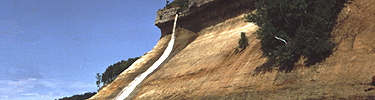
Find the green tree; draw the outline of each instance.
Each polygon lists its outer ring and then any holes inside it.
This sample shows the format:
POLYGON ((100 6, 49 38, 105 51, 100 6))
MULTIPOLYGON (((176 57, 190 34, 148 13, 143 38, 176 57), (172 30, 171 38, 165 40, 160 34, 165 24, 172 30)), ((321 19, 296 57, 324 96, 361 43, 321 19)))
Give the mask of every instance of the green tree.
POLYGON ((97 87, 100 88, 101 86, 100 87, 101 81, 102 75, 101 77, 100 73, 97 73, 95 77, 96 77, 97 81, 96 82, 97 87))
POLYGON ((113 75, 114 70, 114 66, 112 65, 111 65, 106 69, 105 73, 106 73, 108 78, 106 79, 108 79, 107 82, 109 83, 113 81, 114 79, 114 73, 113 75))
MULTIPOLYGON (((133 64, 136 60, 140 58, 141 57, 137 57, 135 58, 129 58, 127 61, 123 60, 112 65, 108 66, 104 73, 102 73, 100 81, 104 85, 108 83, 110 83, 120 74, 133 64)), ((96 78, 98 76, 97 74, 96 78)))
POLYGON ((108 81, 108 77, 107 74, 104 73, 106 72, 102 73, 101 77, 102 76, 101 82, 103 83, 103 87, 108 81))
POLYGON ((333 42, 330 39, 330 33, 335 23, 337 13, 339 13, 338 7, 341 7, 347 0, 256 0, 255 6, 257 10, 255 14, 249 14, 245 16, 247 22, 253 22, 260 27, 255 33, 257 34, 257 38, 261 40, 263 55, 274 61, 276 65, 280 66, 280 70, 290 70, 299 59, 301 56, 307 58, 306 65, 312 65, 324 59, 330 55, 334 46, 333 42))
MULTIPOLYGON (((80 95, 74 95, 70 97, 64 97, 57 100, 82 100, 88 99, 96 94, 96 92, 91 92, 93 93, 90 92, 85 93, 80 95)), ((56 100, 58 99, 54 99, 56 100)))
POLYGON ((115 76, 116 77, 126 69, 128 68, 124 65, 128 62, 123 60, 122 61, 117 63, 113 65, 114 67, 114 73, 113 73, 115 76))
POLYGON ((248 43, 248 39, 245 33, 243 32, 241 32, 241 37, 238 42, 239 46, 239 47, 241 50, 239 51, 243 51, 249 44, 248 43))

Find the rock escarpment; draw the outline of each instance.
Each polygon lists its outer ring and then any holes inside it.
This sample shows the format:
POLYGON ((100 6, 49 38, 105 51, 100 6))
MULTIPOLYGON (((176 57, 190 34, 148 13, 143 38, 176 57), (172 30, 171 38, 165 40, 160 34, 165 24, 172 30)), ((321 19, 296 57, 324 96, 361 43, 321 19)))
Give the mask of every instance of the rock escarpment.
MULTIPOLYGON (((362 91, 371 87, 372 76, 375 75, 375 34, 375 16, 374 18, 375 1, 365 0, 354 0, 350 3, 346 4, 343 10, 338 16, 337 24, 332 32, 332 39, 337 45, 332 55, 322 62, 306 68, 303 61, 298 62, 292 71, 287 73, 276 70, 258 70, 259 66, 266 63, 267 58, 262 57, 260 41, 256 38, 256 34, 252 34, 258 27, 244 21, 243 15, 252 11, 252 0, 190 0, 196 2, 191 4, 189 9, 183 12, 179 20, 175 45, 171 55, 159 68, 140 84, 137 90, 132 94, 130 99, 140 100, 161 99, 179 100, 182 99, 230 99, 234 100, 243 99, 340 99, 375 99, 375 91, 362 91), (240 32, 245 32, 249 40, 249 46, 242 52, 235 54, 233 47, 238 46, 237 42, 240 37, 240 32)), ((129 70, 125 71, 112 83, 97 94, 91 99, 110 99, 124 87, 141 72, 148 68, 160 55, 170 38, 173 16, 178 8, 172 8, 159 10, 155 23, 162 30, 162 36, 159 42, 151 52, 145 54, 141 59, 131 66, 129 70)))
MULTIPOLYGON (((171 57, 168 58, 167 61, 175 56, 180 51, 184 49, 193 41, 198 37, 197 31, 213 25, 224 21, 230 18, 236 17, 242 14, 251 12, 252 0, 190 0, 190 5, 188 9, 182 12, 181 17, 179 17, 178 27, 179 34, 177 34, 176 39, 175 45, 171 54, 171 57), (230 15, 227 14, 230 13, 230 15)), ((157 17, 155 23, 161 30, 162 35, 159 41, 155 47, 149 52, 144 55, 125 71, 118 76, 111 84, 105 86, 94 96, 89 99, 93 100, 112 99, 116 97, 119 92, 125 87, 138 75, 146 70, 160 57, 162 53, 165 49, 170 38, 172 31, 173 22, 173 18, 178 8, 172 8, 168 9, 162 9, 157 12, 157 17)), ((136 95, 138 93, 132 93, 130 96, 136 95)), ((136 91, 138 91, 140 87, 137 87, 136 91)), ((160 66, 163 66, 166 62, 160 66)))
MULTIPOLYGON (((179 22, 177 26, 191 31, 195 33, 199 32, 200 31, 205 28, 215 25, 231 18, 236 17, 242 14, 246 13, 250 13, 254 8, 253 9, 254 1, 252 0, 190 0, 190 4, 188 9, 184 11, 181 12, 181 16, 178 20, 179 22)), ((168 9, 162 9, 157 12, 157 16, 155 21, 155 25, 159 27, 161 29, 162 37, 168 34, 171 34, 172 30, 172 24, 174 16, 175 15, 178 8, 172 8, 168 9)))

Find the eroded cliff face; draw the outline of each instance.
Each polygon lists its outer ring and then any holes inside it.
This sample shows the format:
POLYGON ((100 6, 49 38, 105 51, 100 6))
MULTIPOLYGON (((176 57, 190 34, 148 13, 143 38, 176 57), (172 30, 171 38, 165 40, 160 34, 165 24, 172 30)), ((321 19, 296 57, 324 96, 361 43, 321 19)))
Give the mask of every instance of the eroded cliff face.
MULTIPOLYGON (((182 12, 180 17, 179 17, 177 26, 178 26, 176 37, 176 41, 174 46, 173 51, 170 56, 161 66, 165 64, 177 54, 184 49, 191 43, 196 40, 199 35, 199 31, 207 27, 213 26, 226 20, 239 16, 243 16, 244 13, 248 13, 253 10, 251 9, 253 1, 251 0, 190 0, 190 4, 189 9, 182 12)), ((161 55, 163 51, 164 51, 171 36, 173 23, 173 18, 175 15, 178 8, 171 8, 169 9, 162 9, 157 12, 157 17, 155 21, 155 25, 161 29, 162 35, 159 41, 152 51, 149 52, 144 55, 125 71, 118 76, 112 83, 104 87, 94 96, 89 99, 95 100, 110 99, 115 98, 121 91, 125 87, 140 74, 149 68, 161 55)), ((142 85, 139 85, 136 89, 134 93, 130 94, 130 97, 134 97, 138 92, 142 85)))
MULTIPOLYGON (((178 25, 176 43, 170 57, 153 73, 137 87, 136 92, 132 93, 129 99, 140 100, 168 99, 172 100, 189 99, 230 99, 234 100, 243 99, 353 99, 375 99, 375 91, 365 92, 364 90, 371 87, 370 82, 372 81, 371 77, 375 74, 375 16, 375 1, 367 0, 354 0, 344 6, 346 6, 338 16, 338 23, 332 32, 333 40, 337 45, 332 55, 322 62, 306 68, 302 59, 291 72, 287 73, 276 70, 266 70, 258 67, 266 63, 267 58, 262 57, 261 44, 254 33, 258 27, 250 23, 245 23, 243 18, 244 14, 252 11, 252 0, 195 0, 197 4, 192 4, 189 10, 183 12, 178 21, 178 25), (235 54, 233 48, 238 46, 238 40, 240 37, 240 32, 245 32, 249 40, 249 46, 242 52, 235 54)), ((162 31, 162 36, 158 43, 152 51, 144 55, 127 70, 122 73, 115 81, 95 95, 92 99, 112 99, 124 87, 139 74, 147 69, 161 54, 165 48, 169 40, 171 31, 172 21, 169 17, 173 17, 177 8, 158 10, 158 16, 155 23, 162 31)))
MULTIPOLYGON (((254 8, 254 0, 190 0, 190 4, 188 9, 182 12, 181 11, 181 16, 179 17, 177 26, 191 31, 195 33, 197 33, 203 29, 204 29, 211 26, 217 25, 217 24, 229 19, 245 13, 250 13, 254 8)), ((178 8, 173 8, 169 9, 162 9, 157 12, 157 17, 155 21, 155 25, 159 27, 161 29, 162 37, 168 34, 171 34, 172 30, 172 27, 173 19, 175 15, 178 8)))

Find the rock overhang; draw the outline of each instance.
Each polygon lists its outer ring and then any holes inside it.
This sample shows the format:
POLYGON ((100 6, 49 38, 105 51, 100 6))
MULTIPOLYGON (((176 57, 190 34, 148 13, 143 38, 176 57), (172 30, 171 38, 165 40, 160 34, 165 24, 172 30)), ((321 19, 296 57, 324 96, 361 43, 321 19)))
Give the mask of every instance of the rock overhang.
MULTIPOLYGON (((254 0, 189 0, 189 4, 188 8, 180 13, 180 17, 179 17, 177 26, 183 28, 187 29, 196 33, 205 28, 211 26, 213 26, 226 20, 237 16, 246 13, 250 13, 253 9, 254 11, 254 0)), ((163 37, 167 35, 172 33, 173 19, 175 15, 179 8, 177 7, 173 7, 175 8, 163 9, 159 9, 159 11, 157 11, 157 15, 155 21, 155 25, 160 28, 161 32, 161 37, 163 37)))

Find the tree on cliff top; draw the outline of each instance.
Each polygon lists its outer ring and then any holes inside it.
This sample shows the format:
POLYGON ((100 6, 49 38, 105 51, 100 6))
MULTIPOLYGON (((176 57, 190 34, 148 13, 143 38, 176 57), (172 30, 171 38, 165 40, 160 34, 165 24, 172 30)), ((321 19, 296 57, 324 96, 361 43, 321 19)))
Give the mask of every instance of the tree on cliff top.
MULTIPOLYGON (((64 97, 57 100, 82 100, 88 99, 96 94, 96 92, 91 92, 93 93, 90 92, 85 93, 80 95, 76 94, 78 95, 74 95, 70 97, 64 97)), ((58 99, 54 99, 56 100, 58 99)))
POLYGON ((98 79, 97 82, 97 84, 99 80, 100 83, 98 84, 103 83, 103 86, 108 83, 110 83, 120 74, 133 64, 136 60, 140 58, 141 57, 137 57, 135 58, 129 58, 127 61, 123 60, 112 65, 108 66, 104 73, 101 74, 103 75, 97 75, 96 78, 98 79))
POLYGON ((274 62, 276 66, 280 66, 280 70, 290 70, 301 57, 307 58, 306 62, 307 66, 312 65, 323 60, 331 54, 334 44, 330 39, 331 35, 330 34, 340 9, 347 0, 256 0, 255 6, 257 10, 255 14, 249 14, 245 16, 247 22, 253 22, 260 27, 256 32, 257 38, 261 40, 263 55, 267 57, 274 62))
POLYGON ((181 11, 186 10, 188 8, 189 4, 189 0, 175 0, 172 2, 170 4, 168 0, 165 8, 169 9, 167 8, 177 7, 181 7, 177 10, 181 11))
POLYGON ((101 85, 100 86, 101 82, 102 75, 99 74, 101 73, 97 73, 95 77, 96 77, 97 81, 96 82, 97 87, 100 89, 101 85))

